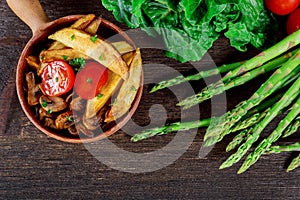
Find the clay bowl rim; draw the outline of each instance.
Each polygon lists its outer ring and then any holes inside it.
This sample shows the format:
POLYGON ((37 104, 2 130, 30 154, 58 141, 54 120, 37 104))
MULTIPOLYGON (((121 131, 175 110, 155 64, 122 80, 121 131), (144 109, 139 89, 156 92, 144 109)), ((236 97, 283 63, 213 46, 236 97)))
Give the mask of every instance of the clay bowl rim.
MULTIPOLYGON (((54 130, 48 129, 43 125, 40 122, 35 116, 29 105, 28 105, 24 89, 25 73, 28 67, 25 58, 33 52, 35 46, 52 33, 56 30, 63 27, 85 15, 71 15, 69 16, 63 17, 45 24, 44 28, 40 29, 40 30, 33 34, 32 38, 28 41, 21 54, 18 62, 16 76, 16 85, 17 95, 23 111, 25 114, 34 125, 36 127, 42 132, 50 137, 63 142, 74 143, 88 143, 97 141, 105 138, 113 134, 122 128, 134 114, 138 106, 141 99, 143 88, 144 79, 143 74, 143 69, 141 75, 140 88, 139 88, 134 101, 128 113, 119 120, 114 126, 102 133, 94 137, 88 138, 82 138, 80 137, 76 138, 68 137, 64 135, 58 133, 54 130)), ((105 26, 113 31, 117 34, 119 34, 136 49, 135 45, 131 38, 119 27, 105 19, 102 18, 102 22, 105 26)))

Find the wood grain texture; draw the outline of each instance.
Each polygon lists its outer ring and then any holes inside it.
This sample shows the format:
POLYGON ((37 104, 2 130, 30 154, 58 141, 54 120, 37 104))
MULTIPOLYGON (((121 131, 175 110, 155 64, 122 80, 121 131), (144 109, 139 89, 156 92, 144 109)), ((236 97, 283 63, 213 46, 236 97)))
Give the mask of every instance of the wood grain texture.
MULTIPOLYGON (((99 161, 82 145, 66 144, 47 137, 33 126, 23 113, 19 105, 13 84, 14 84, 14 72, 20 52, 31 36, 30 29, 17 18, 9 9, 4 0, 0 3, 0 24, 1 28, 0 37, 0 74, 0 97, 1 112, 8 113, 6 123, 1 120, 0 145, 0 199, 63 199, 67 198, 82 199, 220 199, 299 199, 300 191, 299 169, 289 173, 285 172, 288 162, 295 155, 287 153, 283 154, 263 156, 256 165, 244 174, 236 175, 240 164, 235 165, 231 168, 224 170, 218 170, 219 165, 230 155, 224 152, 230 137, 226 137, 224 141, 216 145, 205 159, 198 159, 198 153, 203 140, 204 129, 199 129, 198 134, 192 144, 182 156, 172 164, 160 170, 149 173, 135 174, 118 171, 110 168, 99 161)), ((100 0, 82 1, 69 0, 61 1, 42 0, 42 5, 50 19, 55 19, 66 15, 95 13, 116 24, 125 30, 127 26, 116 21, 111 14, 102 7, 100 0)), ((142 101, 132 120, 142 127, 150 123, 149 109, 156 104, 163 104, 167 112, 167 121, 177 121, 181 116, 180 110, 175 107, 176 100, 168 89, 157 94, 149 94, 147 85, 142 101)), ((130 143, 130 136, 120 131, 109 138, 118 147, 131 152, 149 152, 165 147, 175 135, 156 137, 136 144, 130 143)), ((209 52, 216 63, 221 64, 248 58, 256 54, 257 50, 252 49, 246 54, 239 53, 228 47, 229 43, 223 36, 209 52)), ((180 64, 164 57, 163 53, 158 50, 151 49, 142 51, 144 63, 161 63, 172 67, 181 73, 188 74, 195 70, 190 65, 180 64)), ((227 101, 228 109, 232 108, 240 101, 250 96, 265 79, 263 77, 257 80, 227 92, 227 101)), ((201 117, 208 117, 210 112, 210 103, 208 102, 200 106, 201 117)), ((206 84, 199 82, 193 84, 197 91, 206 84)), ((154 67, 153 75, 159 77, 161 72, 154 67)), ((267 131, 271 130, 277 123, 272 121, 267 131)), ((286 140, 290 142, 297 140, 297 135, 286 140)), ((162 122, 154 120, 152 126, 162 122)), ((100 151, 104 150, 100 146, 96 147, 100 151)), ((112 149, 104 149, 109 153, 112 149)), ((127 162, 134 162, 130 158, 127 162)), ((172 156, 172 150, 168 154, 172 156)))

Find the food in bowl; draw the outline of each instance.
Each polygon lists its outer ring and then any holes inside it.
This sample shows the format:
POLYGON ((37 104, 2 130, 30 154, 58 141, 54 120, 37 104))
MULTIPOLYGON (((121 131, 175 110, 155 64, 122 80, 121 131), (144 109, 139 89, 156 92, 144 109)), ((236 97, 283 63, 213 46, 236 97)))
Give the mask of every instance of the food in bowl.
POLYGON ((117 120, 122 118, 130 110, 140 88, 142 73, 142 63, 140 50, 125 40, 113 42, 109 42, 98 35, 102 19, 92 14, 82 17, 69 27, 60 29, 48 36, 48 39, 43 49, 32 55, 26 57, 26 61, 29 68, 25 75, 26 84, 25 85, 27 102, 33 112, 35 112, 35 116, 43 126, 50 130, 56 131, 65 136, 72 137, 85 137, 89 138, 94 137, 115 125, 117 120))

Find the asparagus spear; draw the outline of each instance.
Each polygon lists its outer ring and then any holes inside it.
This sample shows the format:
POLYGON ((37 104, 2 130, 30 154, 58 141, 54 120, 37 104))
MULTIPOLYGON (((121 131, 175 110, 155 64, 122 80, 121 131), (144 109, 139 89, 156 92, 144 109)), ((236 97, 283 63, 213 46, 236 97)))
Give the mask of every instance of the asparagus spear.
MULTIPOLYGON (((229 129, 224 131, 224 128, 223 130, 220 130, 224 132, 220 132, 219 135, 209 136, 206 134, 204 138, 205 142, 204 146, 210 146, 222 140, 223 138, 223 137, 232 132, 234 132, 235 128, 234 129, 235 125, 230 125, 234 127, 232 127, 229 129)), ((300 67, 299 67, 291 73, 285 78, 283 79, 283 83, 281 87, 282 88, 286 87, 288 85, 300 76, 299 71, 300 73, 300 67)), ((256 110, 260 110, 264 103, 260 103, 260 104, 253 108, 249 111, 247 111, 242 119, 244 118, 247 119, 254 111, 254 114, 256 110)), ((211 121, 217 125, 215 126, 219 126, 219 124, 224 123, 224 118, 226 117, 223 116, 218 118, 220 119, 216 120, 211 121)), ((238 121, 234 124, 238 124, 243 122, 238 121)), ((237 126, 240 127, 242 127, 242 125, 237 126)), ((233 117, 233 119, 236 119, 234 116, 233 117)), ((233 113, 234 113, 234 111, 230 111, 233 113)), ((277 101, 273 101, 274 103, 277 101)), ((269 103, 267 102, 266 102, 267 104, 269 103)), ((239 106, 240 105, 236 106, 239 107, 239 106)), ((227 114, 226 112, 225 116, 227 114)))
POLYGON ((256 106, 273 93, 277 90, 281 88, 295 76, 299 76, 298 75, 299 66, 297 69, 297 67, 300 63, 300 49, 298 49, 296 54, 291 58, 272 74, 272 76, 263 84, 261 86, 248 100, 243 101, 239 104, 233 110, 228 112, 224 115, 213 120, 212 121, 213 126, 209 126, 206 133, 204 138, 205 142, 205 146, 210 146, 222 140, 223 137, 231 132, 232 132, 232 128, 248 111, 256 106), (293 70, 296 68, 295 72, 293 70))
POLYGON ((252 69, 259 67, 266 62, 276 57, 285 52, 293 47, 297 46, 300 42, 300 30, 298 30, 285 38, 278 43, 249 60, 245 62, 242 66, 234 70, 227 73, 223 79, 223 81, 231 79, 232 77, 236 77, 252 69))
POLYGON ((243 84, 261 75, 278 68, 279 67, 295 54, 295 51, 293 51, 277 58, 265 64, 260 67, 255 69, 235 78, 225 82, 224 84, 214 83, 210 85, 205 88, 199 93, 189 97, 185 99, 177 104, 179 106, 185 106, 182 108, 187 109, 193 106, 211 98, 225 91, 243 84))
MULTIPOLYGON (((247 138, 246 142, 241 145, 238 149, 236 153, 231 155, 220 167, 220 169, 226 168, 231 166, 242 158, 251 147, 253 143, 257 141, 257 140, 260 136, 261 133, 264 129, 280 112, 283 109, 292 103, 292 102, 299 94, 300 80, 300 76, 295 82, 288 90, 280 100, 275 104, 274 105, 260 123, 257 124, 254 129, 252 134, 247 138)), ((278 134, 272 134, 270 141, 276 140, 278 136, 278 134)), ((248 165, 245 164, 238 172, 238 173, 242 173, 246 167, 244 167, 248 165)), ((289 118, 285 118, 284 123, 280 123, 282 124, 278 127, 284 127, 284 125, 289 118)), ((263 149, 263 145, 259 148, 263 149)), ((278 128, 277 130, 279 132, 280 132, 278 128)), ((264 145, 266 144, 265 142, 264 145)))
MULTIPOLYGON (((211 119, 210 118, 208 119, 199 120, 188 122, 178 122, 170 124, 165 126, 148 129, 138 134, 134 135, 131 139, 131 141, 135 142, 139 141, 158 135, 162 135, 177 131, 194 129, 195 128, 208 127, 210 124, 211 119)), ((251 111, 250 113, 255 113, 259 112, 264 109, 267 108, 279 99, 282 95, 280 94, 263 103, 259 106, 251 111)), ((246 117, 245 122, 244 122, 236 124, 236 125, 233 130, 239 130, 244 129, 253 125, 252 123, 247 124, 249 121, 246 117)), ((258 120, 262 117, 260 117, 256 120, 258 120)), ((262 115, 261 113, 260 116, 262 115)))
MULTIPOLYGON (((248 112, 246 116, 245 115, 245 120, 238 122, 236 126, 234 126, 232 132, 237 132, 235 131, 243 130, 235 136, 232 141, 228 144, 226 148, 226 152, 228 152, 238 147, 241 143, 245 141, 253 129, 252 125, 253 126, 254 126, 264 118, 269 111, 271 106, 272 105, 276 102, 283 96, 282 94, 278 94, 267 101, 262 103, 258 106, 252 110, 248 112), (247 116, 247 115, 252 113, 256 113, 251 116, 252 115, 247 116), (266 109, 262 112, 260 112, 264 109, 266 109)), ((284 109, 280 111, 279 115, 283 113, 284 109)))
POLYGON ((282 145, 272 146, 267 149, 265 153, 270 154, 276 154, 284 152, 299 151, 300 151, 300 142, 296 142, 296 143, 288 145, 282 145))
MULTIPOLYGON (((267 149, 266 153, 270 154, 271 153, 278 153, 294 151, 300 151, 300 142, 298 142, 296 143, 288 145, 274 146, 273 146, 267 149)), ((300 166, 300 154, 295 158, 294 158, 290 164, 287 169, 287 172, 291 171, 300 166)))
POLYGON ((246 118, 246 120, 242 121, 239 123, 234 127, 232 132, 235 132, 241 130, 233 139, 227 146, 226 148, 226 152, 228 152, 238 147, 241 143, 245 141, 248 136, 252 131, 254 126, 262 119, 263 119, 269 110, 270 109, 268 109, 261 113, 257 113, 250 117, 251 118, 246 118))
POLYGON ((149 129, 142 132, 133 136, 131 139, 131 141, 135 142, 146 139, 152 137, 156 135, 162 135, 173 132, 181 130, 186 130, 203 127, 208 127, 210 123, 210 118, 206 119, 188 122, 178 122, 170 124, 165 126, 149 129))
POLYGON ((300 154, 295 158, 294 158, 290 164, 287 169, 287 172, 289 172, 295 169, 300 166, 300 154))
POLYGON ((253 127, 251 127, 243 130, 233 138, 233 140, 228 144, 226 148, 226 152, 228 152, 238 147, 238 145, 239 145, 246 140, 246 139, 252 131, 253 129, 253 127))
MULTIPOLYGON (((279 124, 273 132, 258 145, 254 151, 250 154, 248 156, 239 170, 238 173, 242 173, 245 171, 256 162, 263 153, 275 142, 279 139, 284 131, 293 120, 297 117, 300 112, 300 96, 295 103, 293 105, 290 112, 287 114, 285 118, 281 120, 279 124)), ((289 95, 285 94, 282 98, 287 98, 292 97, 289 95)), ((299 85, 297 89, 295 90, 298 90, 300 86, 300 77, 299 80, 299 85)), ((291 90, 293 86, 292 85, 291 90)))
MULTIPOLYGON (((134 142, 135 142, 146 139, 152 137, 156 135, 161 135, 166 134, 172 132, 183 130, 189 130, 194 128, 207 127, 208 127, 210 123, 210 119, 203 119, 205 120, 200 120, 188 122, 184 122, 182 123, 178 122, 164 126, 150 129, 144 131, 138 134, 137 134, 130 139, 134 142)), ((259 112, 267 108, 271 105, 272 105, 278 100, 279 100, 282 95, 283 94, 279 94, 264 102, 260 105, 253 109, 249 112, 250 116, 259 112)), ((244 123, 239 123, 236 125, 234 130, 239 130, 247 128, 247 127, 252 125, 253 124, 248 124, 248 126, 247 126, 247 122, 242 122, 244 123)), ((245 120, 248 121, 248 116, 246 116, 245 120)))
POLYGON ((240 65, 245 62, 235 62, 237 63, 225 64, 215 69, 211 69, 206 71, 202 71, 196 74, 185 77, 181 75, 171 79, 163 81, 157 84, 151 89, 150 93, 152 93, 165 88, 180 84, 188 81, 197 80, 203 79, 211 76, 216 75, 220 73, 224 73, 232 70, 240 66, 240 65))
POLYGON ((300 116, 298 116, 287 128, 283 134, 283 138, 287 137, 295 133, 298 129, 300 125, 300 116))
MULTIPOLYGON (((152 137, 158 135, 162 135, 177 131, 194 129, 195 128, 208 127, 210 123, 211 119, 210 118, 208 119, 200 120, 188 122, 182 122, 184 123, 179 122, 173 123, 165 126, 148 129, 138 134, 134 135, 131 139, 131 141, 136 142, 152 137)), ((279 98, 277 96, 266 102, 264 103, 264 107, 262 105, 259 107, 265 108, 266 106, 271 105, 279 98)), ((239 130, 247 128, 247 122, 243 122, 245 123, 240 123, 235 126, 235 130, 239 130)), ((260 109, 254 109, 256 110, 252 112, 256 112, 260 111, 260 109)), ((249 127, 253 124, 248 124, 249 127)), ((250 121, 247 118, 246 121, 250 121)))

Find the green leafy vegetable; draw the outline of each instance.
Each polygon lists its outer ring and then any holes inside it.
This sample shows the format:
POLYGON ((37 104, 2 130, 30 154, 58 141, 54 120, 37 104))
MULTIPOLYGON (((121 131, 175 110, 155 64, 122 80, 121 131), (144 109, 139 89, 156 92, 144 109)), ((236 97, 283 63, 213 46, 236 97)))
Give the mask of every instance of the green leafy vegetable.
POLYGON ((207 51, 220 36, 223 33, 230 41, 231 46, 243 52, 247 50, 247 46, 250 44, 257 48, 262 48, 267 46, 272 39, 273 33, 277 28, 277 23, 270 12, 264 6, 263 0, 212 0, 208 1, 196 0, 195 1, 183 0, 174 1, 168 0, 161 0, 157 1, 151 0, 126 0, 124 1, 102 0, 103 6, 110 11, 112 11, 116 19, 121 22, 125 22, 131 28, 141 28, 150 35, 162 35, 167 49, 166 55, 181 61, 199 61, 207 51))
POLYGON ((71 60, 70 59, 69 63, 71 66, 76 67, 83 68, 85 64, 85 62, 84 58, 75 58, 71 60))

